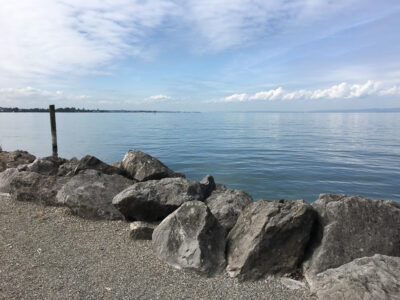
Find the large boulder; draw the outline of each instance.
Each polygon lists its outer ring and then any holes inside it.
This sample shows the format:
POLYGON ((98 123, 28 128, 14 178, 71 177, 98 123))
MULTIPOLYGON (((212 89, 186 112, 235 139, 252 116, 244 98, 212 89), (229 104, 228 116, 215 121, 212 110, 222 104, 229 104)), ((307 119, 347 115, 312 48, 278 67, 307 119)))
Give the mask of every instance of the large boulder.
POLYGON ((263 200, 251 204, 247 206, 239 217, 235 225, 228 235, 227 240, 227 268, 228 274, 232 277, 238 277, 240 280, 257 279, 266 274, 283 274, 295 272, 303 257, 306 245, 309 240, 312 227, 315 220, 315 213, 311 206, 300 200, 294 201, 282 200, 278 200, 271 202, 263 200))
POLYGON ((30 164, 22 165, 18 167, 18 170, 23 171, 35 172, 44 175, 57 175, 58 173, 59 167, 63 164, 67 162, 67 160, 62 158, 55 157, 49 156, 50 157, 37 158, 31 163, 30 164))
POLYGON ((153 244, 153 251, 159 259, 178 269, 192 270, 200 273, 209 276, 222 271, 225 265, 225 254, 224 256, 225 244, 224 231, 210 211, 208 207, 202 202, 198 201, 192 201, 184 204, 178 209, 162 221, 160 225, 154 230, 152 238, 153 244))
POLYGON ((400 256, 400 204, 393 201, 373 200, 358 196, 353 196, 321 194, 318 200, 312 204, 313 208, 318 212, 319 218, 319 229, 315 237, 315 242, 310 252, 311 256, 303 265, 306 274, 316 274, 324 271, 330 268, 336 268, 357 258, 378 254, 382 254, 390 256, 400 256))
POLYGON ((356 300, 372 300, 379 299, 383 300, 400 299, 400 257, 393 257, 377 254, 371 257, 365 257, 356 259, 337 268, 329 269, 314 276, 308 281, 312 292, 316 294, 319 299, 330 300, 345 300, 349 299, 356 300))
POLYGON ((13 172, 13 173, 9 182, 8 183, 8 189, 11 196, 14 200, 21 201, 25 201, 36 202, 41 203, 47 205, 58 205, 55 197, 58 191, 69 179, 65 177, 49 176, 40 174, 35 172, 21 171, 13 172))
POLYGON ((108 175, 95 170, 85 170, 71 178, 58 192, 56 198, 59 204, 69 207, 72 212, 77 215, 85 218, 98 219, 107 219, 111 220, 118 219, 123 219, 123 217, 117 209, 112 204, 112 200, 114 196, 134 183, 132 181, 122 176, 114 174, 112 175, 108 175))
POLYGON ((210 209, 212 213, 217 219, 224 228, 227 233, 232 229, 244 208, 254 202, 251 196, 245 192, 241 190, 237 190, 229 189, 223 185, 218 185, 217 189, 213 191, 211 195, 204 201, 210 209))
POLYGON ((25 151, 17 150, 16 151, 8 152, 4 151, 0 151, 0 173, 8 168, 15 168, 19 166, 20 165, 28 164, 34 161, 36 157, 33 155, 25 151))
POLYGON ((125 155, 122 161, 122 168, 134 179, 138 181, 156 180, 168 177, 184 177, 184 175, 180 173, 176 173, 171 170, 159 160, 141 151, 137 150, 129 150, 125 155))
POLYGON ((136 183, 115 196, 112 202, 119 211, 130 221, 159 221, 163 219, 175 210, 185 202, 197 200, 202 201, 207 197, 210 191, 209 178, 206 184, 198 182, 190 181, 184 178, 166 178, 159 180, 153 180, 136 183))
POLYGON ((74 157, 69 160, 66 161, 66 162, 59 166, 57 174, 57 176, 73 176, 77 167, 79 163, 79 160, 76 158, 74 157))
POLYGON ((17 169, 18 168, 9 168, 2 172, 0 172, 0 193, 11 193, 12 188, 11 185, 14 177, 19 173, 17 169))
POLYGON ((124 171, 119 168, 109 165, 105 163, 99 159, 95 157, 90 155, 85 155, 79 162, 77 166, 74 171, 74 174, 77 174, 82 171, 90 169, 99 171, 102 173, 109 175, 115 174, 125 176, 126 174, 124 171))

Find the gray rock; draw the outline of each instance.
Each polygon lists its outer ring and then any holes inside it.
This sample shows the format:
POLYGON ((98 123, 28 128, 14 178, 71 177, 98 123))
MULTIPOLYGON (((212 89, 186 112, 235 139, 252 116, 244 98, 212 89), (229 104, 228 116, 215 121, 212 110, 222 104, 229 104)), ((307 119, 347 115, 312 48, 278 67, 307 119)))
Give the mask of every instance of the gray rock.
POLYGON ((238 190, 229 189, 224 186, 219 185, 217 189, 213 191, 211 195, 205 200, 205 202, 219 222, 225 229, 227 233, 232 229, 236 222, 240 214, 244 209, 244 208, 253 203, 252 197, 244 191, 238 190))
POLYGON ((192 270, 205 275, 210 276, 223 270, 225 263, 225 259, 224 255, 225 245, 224 231, 210 211, 208 207, 202 202, 198 201, 192 201, 184 204, 165 219, 161 223, 153 232, 153 251, 159 259, 178 269, 192 270))
POLYGON ((57 192, 68 180, 68 178, 64 177, 42 175, 38 173, 34 172, 18 171, 12 174, 8 189, 10 190, 11 197, 15 200, 20 201, 38 202, 47 205, 58 205, 58 204, 55 198, 57 192))
POLYGON ((318 200, 312 204, 313 208, 318 212, 320 225, 318 231, 315 235, 315 242, 313 247, 311 247, 312 255, 302 266, 306 273, 311 273, 316 274, 331 268, 336 268, 357 258, 378 254, 382 254, 392 256, 400 256, 400 204, 393 201, 373 200, 358 196, 352 196, 321 194, 318 200))
POLYGON ((25 151, 17 150, 15 151, 10 152, 6 152, 4 151, 0 152, 0 173, 8 168, 15 168, 20 165, 28 164, 34 161, 36 157, 25 151))
POLYGON ((123 219, 123 216, 119 212, 112 204, 112 200, 114 196, 132 184, 132 181, 122 176, 114 174, 112 175, 108 175, 95 170, 85 170, 74 176, 59 190, 56 197, 58 204, 68 206, 72 212, 77 215, 85 218, 98 219, 107 219, 111 220, 118 219, 123 219))
POLYGON ((17 168, 9 168, 2 172, 0 172, 0 193, 11 193, 12 187, 11 189, 11 184, 14 178, 18 172, 17 168))
POLYGON ((284 274, 294 272, 297 268, 303 257, 305 248, 310 237, 310 233, 316 216, 312 207, 301 200, 294 201, 282 200, 271 202, 263 200, 251 204, 245 208, 227 238, 227 268, 228 274, 232 277, 237 277, 241 280, 253 279, 257 279, 266 274, 284 274))
POLYGON ((76 169, 79 163, 79 160, 76 158, 74 157, 69 160, 66 161, 66 162, 59 166, 57 176, 73 176, 76 169))
POLYGON ((129 150, 125 155, 122 161, 122 168, 134 179, 138 181, 156 180, 168 177, 184 177, 184 175, 180 173, 176 173, 171 170, 159 160, 145 153, 138 150, 129 150))
POLYGON ((135 240, 151 240, 152 238, 152 234, 154 230, 159 224, 159 222, 150 222, 136 221, 130 223, 130 237, 135 240))
POLYGON ((58 174, 58 170, 61 165, 67 162, 67 160, 62 158, 55 158, 51 156, 47 157, 41 158, 36 158, 32 163, 18 167, 18 170, 23 171, 35 172, 44 175, 56 175, 58 174))
POLYGON ((113 166, 117 168, 122 169, 122 162, 118 161, 114 162, 113 161, 112 166, 113 166))
POLYGON ((160 180, 153 180, 136 183, 115 196, 112 203, 129 221, 159 221, 163 219, 184 203, 190 201, 198 200, 203 201, 209 191, 209 187, 197 182, 190 181, 184 178, 165 178, 160 180))
POLYGON ((371 300, 380 299, 385 300, 400 299, 400 257, 392 257, 378 254, 371 257, 365 257, 356 259, 337 268, 329 269, 323 272, 308 278, 311 290, 316 294, 319 299, 330 300, 345 300, 349 299, 356 300, 371 300))
POLYGON ((74 172, 75 175, 79 173, 81 171, 90 169, 99 171, 105 174, 110 175, 115 174, 125 176, 126 174, 123 170, 107 164, 95 157, 90 155, 86 155, 86 156, 82 158, 79 162, 79 163, 74 172))

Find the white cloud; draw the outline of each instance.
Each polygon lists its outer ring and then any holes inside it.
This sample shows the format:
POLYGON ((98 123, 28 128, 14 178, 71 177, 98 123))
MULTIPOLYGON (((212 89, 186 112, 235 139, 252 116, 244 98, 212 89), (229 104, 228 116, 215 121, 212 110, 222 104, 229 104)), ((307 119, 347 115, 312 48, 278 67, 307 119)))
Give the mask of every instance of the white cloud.
POLYGON ((258 92, 252 95, 244 94, 234 94, 213 102, 233 102, 256 101, 294 100, 299 99, 354 99, 373 95, 378 96, 400 95, 400 86, 394 86, 390 88, 383 87, 381 83, 370 80, 362 84, 350 84, 345 82, 323 89, 302 89, 291 91, 286 91, 281 87, 265 91, 258 92))
POLYGON ((147 102, 155 102, 166 101, 172 99, 170 96, 165 95, 161 94, 157 94, 159 95, 154 95, 149 97, 144 100, 147 102))

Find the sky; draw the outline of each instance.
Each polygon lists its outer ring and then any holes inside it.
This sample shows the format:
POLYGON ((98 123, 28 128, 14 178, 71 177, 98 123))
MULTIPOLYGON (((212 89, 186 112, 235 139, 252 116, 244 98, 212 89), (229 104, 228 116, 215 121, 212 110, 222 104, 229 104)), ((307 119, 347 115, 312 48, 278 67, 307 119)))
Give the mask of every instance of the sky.
POLYGON ((366 109, 400 107, 400 1, 394 0, 158 0, 23 0, 9 1, 3 0, 0 6, 0 106, 32 108, 54 104, 58 107, 71 107, 109 109, 135 109, 200 111, 230 111, 366 109))

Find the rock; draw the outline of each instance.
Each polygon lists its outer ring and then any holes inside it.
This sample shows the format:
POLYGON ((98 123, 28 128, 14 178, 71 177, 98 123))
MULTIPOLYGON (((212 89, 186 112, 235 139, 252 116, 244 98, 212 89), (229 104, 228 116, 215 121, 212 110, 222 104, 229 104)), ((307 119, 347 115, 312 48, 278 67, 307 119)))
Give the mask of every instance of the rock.
POLYGON ((40 158, 36 158, 32 163, 24 165, 19 166, 17 170, 24 171, 35 172, 44 175, 56 175, 58 174, 58 170, 61 165, 67 162, 67 160, 62 158, 57 158, 50 156, 48 157, 40 158))
POLYGON ((190 181, 184 178, 165 178, 160 180, 153 180, 136 183, 115 196, 112 203, 129 221, 160 221, 171 213, 185 202, 197 200, 202 201, 206 198, 208 187, 204 187, 202 183, 190 181))
POLYGON ((59 166, 57 176, 73 176, 76 169, 79 163, 79 160, 76 158, 74 157, 69 160, 66 161, 66 162, 59 166))
POLYGON ((377 254, 371 257, 365 257, 356 259, 337 268, 329 269, 312 277, 309 281, 311 291, 317 295, 318 299, 331 300, 345 300, 350 299, 355 300, 396 299, 400 299, 400 257, 394 257, 377 254))
POLYGON ((237 219, 244 208, 253 203, 252 197, 245 192, 240 190, 235 190, 229 189, 224 186, 218 186, 218 188, 204 201, 210 209, 212 213, 217 219, 221 225, 225 228, 226 234, 230 231, 236 223, 237 219))
POLYGON ((331 268, 336 268, 357 258, 378 254, 382 254, 390 256, 400 256, 400 204, 393 201, 373 200, 358 196, 352 196, 321 194, 318 200, 312 204, 313 208, 318 212, 320 224, 318 232, 316 232, 314 245, 311 249, 312 256, 304 263, 303 268, 306 274, 316 274, 331 268))
POLYGON ((14 200, 21 201, 38 202, 47 205, 58 205, 55 199, 57 192, 68 180, 68 178, 62 177, 41 175, 41 174, 34 172, 18 171, 13 173, 9 182, 9 188, 11 196, 14 200))
POLYGON ((122 169, 122 162, 118 161, 114 162, 113 161, 112 166, 113 166, 117 168, 122 169))
POLYGON ((35 156, 34 156, 27 152, 25 151, 17 150, 15 151, 10 152, 6 152, 4 151, 0 152, 0 173, 8 168, 15 168, 20 165, 32 163, 35 159, 35 156))
POLYGON ((246 207, 238 219, 235 225, 228 235, 227 240, 227 268, 228 274, 232 277, 237 277, 241 280, 253 279, 257 279, 266 274, 284 274, 294 272, 297 268, 303 257, 305 248, 310 237, 310 233, 316 216, 312 207, 301 200, 293 201, 283 200, 279 200, 271 202, 263 200, 253 203, 246 207))
POLYGON ((209 175, 206 175, 200 182, 202 190, 202 194, 203 193, 205 198, 209 197, 211 194, 216 188, 216 185, 213 176, 209 175))
POLYGON ((153 242, 153 251, 160 260, 178 269, 192 270, 205 275, 210 276, 223 270, 225 263, 225 259, 224 255, 225 245, 224 231, 209 209, 203 202, 197 201, 192 201, 184 204, 178 209, 162 221, 160 225, 154 230, 152 238, 153 242))
POLYGON ((85 218, 96 219, 107 219, 111 220, 124 218, 119 212, 112 204, 112 200, 114 196, 132 184, 132 181, 122 176, 114 174, 108 175, 95 170, 85 170, 74 176, 59 190, 56 197, 58 204, 68 206, 72 212, 77 215, 85 218))
POLYGON ((171 170, 159 160, 145 153, 138 150, 129 150, 125 155, 122 161, 122 168, 134 179, 138 181, 157 180, 168 177, 184 177, 184 175, 180 173, 176 173, 171 170))
POLYGON ((130 237, 135 240, 151 240, 152 238, 152 234, 154 230, 159 224, 158 222, 150 222, 136 221, 130 223, 130 237))
POLYGON ((2 172, 0 172, 0 193, 11 193, 12 187, 11 189, 11 184, 13 179, 18 173, 18 172, 17 168, 9 168, 2 172))
POLYGON ((126 174, 123 170, 107 164, 95 157, 90 155, 86 155, 86 156, 82 158, 79 162, 79 163, 74 172, 75 175, 79 173, 81 171, 90 169, 99 171, 105 174, 110 175, 116 174, 119 175, 125 176, 126 174))

